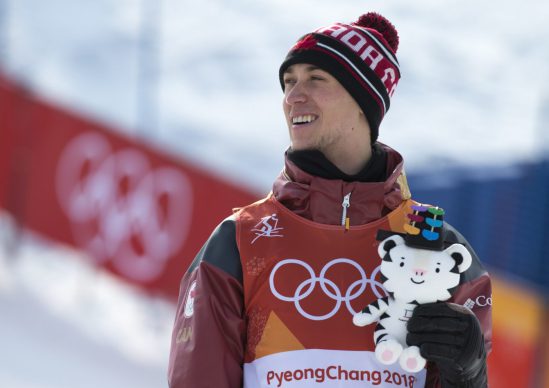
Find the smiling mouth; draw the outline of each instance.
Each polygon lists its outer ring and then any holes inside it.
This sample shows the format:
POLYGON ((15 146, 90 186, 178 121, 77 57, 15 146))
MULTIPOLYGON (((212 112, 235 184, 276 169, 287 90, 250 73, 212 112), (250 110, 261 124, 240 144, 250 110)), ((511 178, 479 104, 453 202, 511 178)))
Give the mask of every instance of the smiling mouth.
POLYGON ((301 125, 308 124, 315 121, 318 117, 319 116, 313 115, 299 115, 301 116, 296 116, 292 118, 292 124, 295 125, 301 125))
POLYGON ((414 284, 421 284, 425 282, 425 280, 423 280, 419 282, 415 281, 412 277, 411 280, 414 284))

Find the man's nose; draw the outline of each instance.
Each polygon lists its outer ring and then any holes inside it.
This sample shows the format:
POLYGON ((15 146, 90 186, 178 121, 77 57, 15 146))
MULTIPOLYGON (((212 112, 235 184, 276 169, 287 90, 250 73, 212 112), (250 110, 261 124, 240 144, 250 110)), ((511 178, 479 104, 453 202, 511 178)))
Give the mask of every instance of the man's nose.
POLYGON ((298 82, 292 86, 290 90, 287 91, 285 98, 285 102, 289 105, 293 105, 297 103, 301 103, 306 101, 307 99, 307 94, 305 89, 302 83, 298 82))

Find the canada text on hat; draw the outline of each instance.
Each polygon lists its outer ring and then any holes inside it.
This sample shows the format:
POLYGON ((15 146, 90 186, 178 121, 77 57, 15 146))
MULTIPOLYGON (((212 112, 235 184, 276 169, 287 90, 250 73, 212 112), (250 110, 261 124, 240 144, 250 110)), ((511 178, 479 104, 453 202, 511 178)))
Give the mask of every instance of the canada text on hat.
MULTIPOLYGON (((355 24, 348 25, 341 23, 337 23, 330 26, 321 28, 314 32, 330 36, 345 44, 369 66, 374 71, 385 87, 387 94, 392 97, 398 82, 397 74, 400 74, 398 61, 393 53, 386 48, 374 34, 367 29, 355 24)), ((329 45, 319 43, 318 45, 331 51, 352 66, 351 61, 346 58, 344 54, 340 53, 329 45)), ((368 82, 367 77, 360 73, 360 69, 356 69, 357 73, 366 82, 368 82)))

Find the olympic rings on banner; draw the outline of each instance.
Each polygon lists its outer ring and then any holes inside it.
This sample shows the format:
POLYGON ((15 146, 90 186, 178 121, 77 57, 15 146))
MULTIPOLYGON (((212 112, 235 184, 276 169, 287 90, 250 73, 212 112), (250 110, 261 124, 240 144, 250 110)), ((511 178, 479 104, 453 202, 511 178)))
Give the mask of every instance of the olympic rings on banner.
POLYGON ((80 135, 69 141, 60 155, 57 167, 56 184, 57 197, 60 205, 70 222, 76 243, 89 252, 96 261, 102 263, 110 261, 121 274, 138 281, 150 281, 159 277, 168 261, 184 244, 190 227, 193 203, 191 182, 182 171, 170 166, 152 167, 146 152, 132 147, 114 150, 106 137, 98 133, 90 132, 80 135))

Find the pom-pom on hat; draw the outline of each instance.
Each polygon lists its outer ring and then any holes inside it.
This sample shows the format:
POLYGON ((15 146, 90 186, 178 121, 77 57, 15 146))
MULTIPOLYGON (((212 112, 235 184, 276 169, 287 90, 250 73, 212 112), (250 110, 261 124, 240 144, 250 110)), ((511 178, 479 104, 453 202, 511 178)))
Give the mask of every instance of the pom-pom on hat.
POLYGON ((399 41, 398 34, 394 26, 384 17, 374 12, 370 12, 361 16, 356 22, 348 24, 342 23, 336 23, 319 29, 302 37, 290 50, 279 70, 279 77, 282 88, 285 89, 283 77, 286 70, 292 65, 299 63, 305 63, 314 65, 326 71, 336 78, 356 101, 367 118, 371 131, 371 140, 372 144, 377 140, 381 121, 389 108, 391 98, 400 78, 400 70, 396 55, 399 41))

